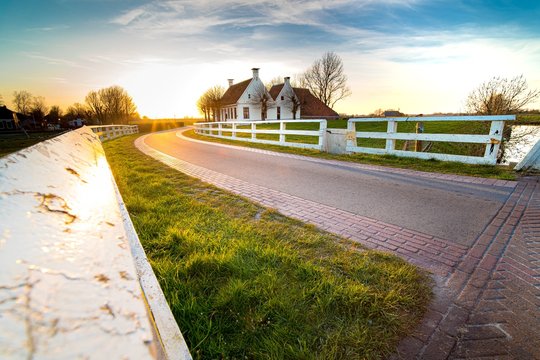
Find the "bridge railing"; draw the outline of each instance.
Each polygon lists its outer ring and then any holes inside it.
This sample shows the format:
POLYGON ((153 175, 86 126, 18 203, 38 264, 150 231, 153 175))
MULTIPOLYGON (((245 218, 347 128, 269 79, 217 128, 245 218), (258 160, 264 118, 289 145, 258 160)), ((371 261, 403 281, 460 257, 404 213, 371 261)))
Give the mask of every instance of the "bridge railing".
POLYGON ((139 240, 117 188, 99 139, 89 128, 83 127, 0 158, 0 312, 0 358, 14 358, 179 359, 191 359, 190 353, 139 240))
POLYGON ((375 154, 387 154, 424 159, 436 159, 446 161, 455 161, 473 164, 496 164, 497 156, 502 139, 504 122, 515 120, 515 115, 499 115, 495 116, 454 116, 410 117, 366 118, 352 118, 348 120, 347 144, 345 149, 349 152, 375 154), (448 122, 455 121, 465 122, 474 121, 491 122, 489 134, 447 134, 398 132, 398 123, 409 122, 448 122), (484 156, 472 156, 414 151, 396 150, 396 140, 470 143, 485 144, 484 156), (356 123, 387 122, 387 132, 356 131, 356 123), (357 139, 382 139, 386 140, 384 148, 379 148, 358 146, 357 139))
POLYGON ((110 140, 126 135, 134 134, 139 132, 137 125, 97 125, 95 126, 88 126, 92 131, 97 134, 102 142, 108 140, 110 140))
POLYGON ((312 149, 323 150, 325 143, 325 134, 327 127, 327 120, 323 119, 315 119, 311 120, 281 120, 247 121, 215 122, 194 123, 196 133, 212 137, 251 142, 312 149), (302 124, 319 123, 319 130, 301 129, 302 124), (293 126, 298 129, 287 129, 288 125, 293 126))

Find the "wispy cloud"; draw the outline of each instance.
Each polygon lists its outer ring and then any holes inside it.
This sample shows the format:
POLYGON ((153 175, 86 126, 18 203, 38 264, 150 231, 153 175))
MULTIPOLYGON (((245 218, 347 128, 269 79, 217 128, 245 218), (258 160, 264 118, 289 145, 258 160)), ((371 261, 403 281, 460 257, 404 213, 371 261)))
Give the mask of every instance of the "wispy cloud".
POLYGON ((226 26, 232 29, 239 29, 254 28, 262 26, 271 26, 290 25, 314 27, 332 32, 336 25, 331 19, 330 13, 334 10, 339 9, 370 7, 375 3, 379 6, 385 4, 398 7, 410 7, 420 0, 384 0, 376 2, 372 0, 337 0, 333 1, 319 0, 226 0, 219 1, 201 0, 176 0, 178 1, 152 2, 129 10, 112 19, 111 23, 121 25, 130 30, 162 33, 164 32, 182 34, 202 34, 211 29, 226 26))
POLYGON ((26 31, 37 32, 50 32, 54 31, 65 30, 70 28, 70 26, 66 25, 54 25, 56 26, 37 27, 27 28, 26 31))
POLYGON ((57 58, 43 55, 41 53, 31 52, 23 52, 22 54, 27 57, 34 59, 41 60, 51 65, 55 65, 68 66, 74 68, 89 69, 88 67, 79 63, 74 61, 61 58, 57 58))

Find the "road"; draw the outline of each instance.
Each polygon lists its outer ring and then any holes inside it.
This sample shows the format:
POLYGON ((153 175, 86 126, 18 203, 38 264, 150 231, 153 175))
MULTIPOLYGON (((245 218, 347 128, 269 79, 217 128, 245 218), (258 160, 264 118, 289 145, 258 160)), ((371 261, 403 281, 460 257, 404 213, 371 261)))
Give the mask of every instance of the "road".
POLYGON ((315 161, 278 155, 272 155, 228 147, 224 147, 217 144, 188 141, 174 131, 154 134, 146 138, 145 143, 153 149, 198 166, 253 184, 261 186, 390 224, 425 233, 463 245, 470 245, 486 227, 507 199, 513 189, 508 187, 459 182, 378 170, 371 168, 363 168, 343 162, 315 161))

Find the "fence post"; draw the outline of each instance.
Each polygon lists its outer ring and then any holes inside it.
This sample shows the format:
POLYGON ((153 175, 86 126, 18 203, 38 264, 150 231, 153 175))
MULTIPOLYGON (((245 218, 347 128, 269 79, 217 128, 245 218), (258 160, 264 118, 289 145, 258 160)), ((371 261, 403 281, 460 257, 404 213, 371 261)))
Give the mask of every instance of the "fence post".
POLYGON ((236 137, 236 128, 237 124, 236 123, 232 123, 232 132, 231 136, 234 140, 236 137))
POLYGON ((326 134, 327 124, 327 120, 321 120, 320 122, 319 133, 319 137, 318 142, 319 150, 324 150, 325 144, 326 134))
MULTIPOLYGON (((417 122, 416 125, 416 134, 420 134, 424 132, 424 126, 423 122, 417 122)), ((422 141, 420 140, 415 140, 415 152, 421 152, 422 150, 422 141)))
POLYGON ((356 129, 355 123, 353 120, 349 119, 347 123, 346 145, 346 148, 349 148, 357 146, 356 129))
MULTIPOLYGON (((392 120, 388 120, 387 130, 387 134, 393 134, 397 132, 397 122, 392 120)), ((387 153, 392 153, 395 149, 395 139, 386 139, 386 145, 385 149, 387 153)))
POLYGON ((256 124, 257 123, 253 122, 251 124, 251 139, 254 140, 257 138, 256 135, 256 124))
POLYGON ((222 137, 220 136, 222 136, 222 124, 220 121, 218 124, 218 136, 222 137))
POLYGON ((491 124, 489 133, 491 140, 490 144, 486 144, 486 150, 485 148, 484 158, 489 160, 489 164, 496 164, 497 158, 498 153, 502 139, 502 135, 504 127, 504 121, 492 121, 491 124))
POLYGON ((280 125, 279 142, 282 144, 284 144, 286 139, 285 134, 283 133, 286 128, 286 125, 284 121, 280 121, 280 125))

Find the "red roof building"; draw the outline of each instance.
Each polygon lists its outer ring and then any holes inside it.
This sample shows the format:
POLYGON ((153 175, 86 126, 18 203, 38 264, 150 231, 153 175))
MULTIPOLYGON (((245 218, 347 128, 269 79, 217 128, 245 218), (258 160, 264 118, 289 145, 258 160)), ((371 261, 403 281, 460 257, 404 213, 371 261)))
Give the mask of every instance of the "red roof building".
POLYGON ((274 85, 268 92, 259 77, 259 69, 254 67, 252 78, 233 85, 233 80, 229 78, 229 87, 224 94, 220 101, 221 109, 221 120, 226 121, 239 120, 288 119, 335 119, 339 117, 337 113, 313 95, 308 89, 302 88, 293 88, 290 84, 290 78, 286 77, 284 84, 274 85))

